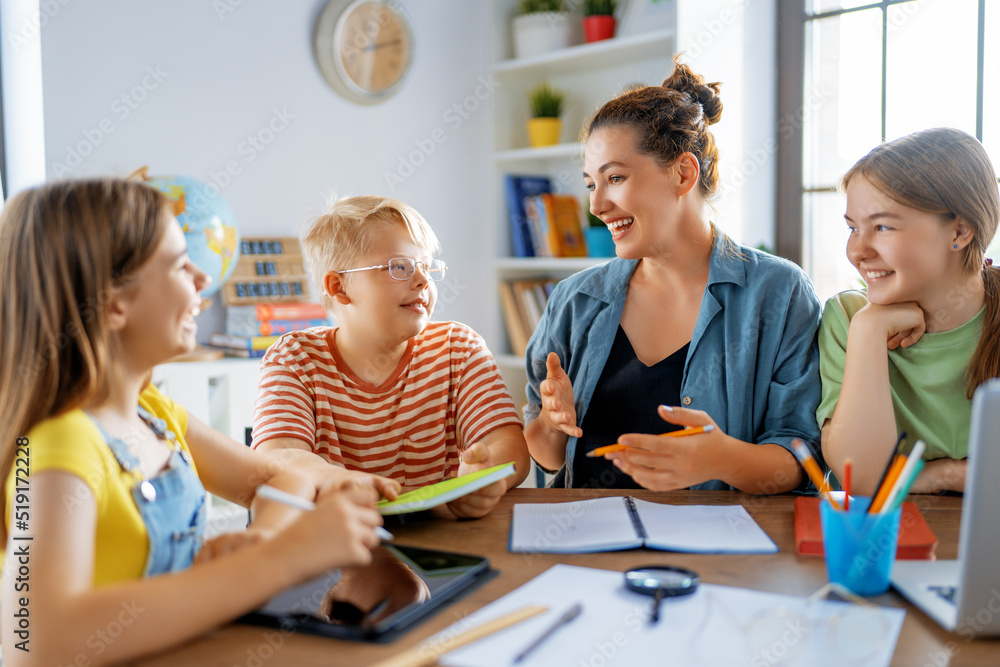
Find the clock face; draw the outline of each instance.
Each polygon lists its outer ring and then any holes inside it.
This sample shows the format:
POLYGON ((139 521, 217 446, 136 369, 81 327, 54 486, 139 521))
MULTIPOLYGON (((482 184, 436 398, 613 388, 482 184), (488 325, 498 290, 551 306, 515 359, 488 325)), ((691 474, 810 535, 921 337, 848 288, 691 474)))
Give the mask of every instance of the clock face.
POLYGON ((396 91, 410 68, 413 52, 412 34, 407 20, 394 0, 355 0, 345 5, 344 0, 333 0, 324 9, 317 24, 315 45, 317 61, 323 74, 334 90, 353 101, 370 104, 384 100, 396 91))

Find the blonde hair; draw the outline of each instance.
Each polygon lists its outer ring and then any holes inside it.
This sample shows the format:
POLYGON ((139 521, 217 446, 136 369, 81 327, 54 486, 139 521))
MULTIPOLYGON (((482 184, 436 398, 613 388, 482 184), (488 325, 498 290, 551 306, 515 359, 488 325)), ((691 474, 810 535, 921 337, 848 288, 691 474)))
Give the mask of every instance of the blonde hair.
POLYGON ((986 308, 983 332, 968 369, 967 396, 971 398, 977 386, 987 379, 1000 376, 1000 267, 985 265, 985 251, 996 233, 1000 217, 1000 194, 995 170, 982 144, 973 136, 953 128, 935 128, 914 133, 877 146, 853 166, 841 179, 841 187, 845 192, 852 178, 863 177, 882 193, 904 206, 940 216, 945 223, 960 218, 972 230, 974 239, 963 250, 963 266, 967 273, 981 273, 984 285, 986 308))
POLYGON ((324 290, 324 277, 331 271, 350 269, 375 246, 380 231, 392 226, 399 226, 405 229, 415 244, 434 255, 441 251, 439 241, 427 221, 412 207, 397 199, 370 195, 341 198, 335 201, 328 211, 315 218, 308 226, 302 236, 303 252, 322 303, 329 311, 334 301, 324 290))
MULTIPOLYGON (((110 295, 128 285, 142 265, 151 257, 163 236, 172 211, 169 199, 153 188, 140 183, 116 179, 59 182, 27 190, 10 199, 0 217, 0 330, 7 333, 0 338, 0 465, 0 480, 5 484, 11 468, 16 441, 43 420, 63 412, 104 400, 117 376, 118 338, 109 330, 106 306, 110 295)), ((0 536, 7 534, 0 521, 0 536)))

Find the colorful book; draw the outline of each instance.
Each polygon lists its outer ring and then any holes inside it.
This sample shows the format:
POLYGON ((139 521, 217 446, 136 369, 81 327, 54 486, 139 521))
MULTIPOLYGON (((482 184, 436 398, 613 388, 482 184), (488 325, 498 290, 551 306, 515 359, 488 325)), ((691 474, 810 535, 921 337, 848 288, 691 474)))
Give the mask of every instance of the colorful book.
POLYGON ((499 286, 503 315, 512 353, 518 356, 524 356, 531 331, 527 327, 519 310, 511 282, 501 280, 499 286))
POLYGON ((227 317, 226 324, 226 333, 239 336, 272 336, 319 326, 329 326, 330 322, 327 318, 317 319, 270 320, 243 319, 231 317, 227 317))
MULTIPOLYGON (((938 541, 914 502, 908 501, 902 504, 900 532, 897 545, 896 558, 905 560, 934 559, 938 541)), ((805 556, 823 556, 824 550, 819 506, 821 498, 800 496, 794 500, 794 518, 796 553, 805 556)))
POLYGON ((327 312, 321 304, 309 302, 288 302, 284 303, 264 303, 227 306, 227 316, 244 319, 255 319, 260 321, 273 320, 302 320, 327 318, 327 312))
POLYGON ((280 336, 242 336, 213 332, 210 336, 209 343, 216 347, 240 350, 265 350, 280 338, 280 336))
POLYGON ((376 506, 382 515, 391 515, 415 512, 433 508, 466 495, 514 474, 515 468, 513 463, 505 463, 430 485, 402 494, 394 501, 382 500, 376 506))
POLYGON ((507 174, 504 178, 505 189, 511 233, 513 256, 518 257, 532 257, 538 254, 533 243, 528 219, 526 214, 524 202, 527 197, 553 192, 551 181, 547 176, 515 175, 507 174))
POLYGON ((543 194, 525 199, 525 207, 533 235, 533 241, 536 245, 536 253, 540 256, 563 257, 587 257, 587 248, 583 233, 581 213, 578 200, 572 195, 543 194))

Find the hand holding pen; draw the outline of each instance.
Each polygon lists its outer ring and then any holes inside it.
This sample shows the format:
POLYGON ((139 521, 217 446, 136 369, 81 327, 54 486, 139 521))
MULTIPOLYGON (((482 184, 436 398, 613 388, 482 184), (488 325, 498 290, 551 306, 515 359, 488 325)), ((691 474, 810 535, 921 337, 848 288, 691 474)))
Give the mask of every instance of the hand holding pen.
POLYGON ((637 483, 650 490, 668 490, 688 487, 713 479, 721 479, 728 464, 726 453, 732 450, 737 441, 727 436, 705 411, 660 405, 657 414, 665 421, 685 428, 659 435, 632 433, 621 435, 605 456, 637 483))

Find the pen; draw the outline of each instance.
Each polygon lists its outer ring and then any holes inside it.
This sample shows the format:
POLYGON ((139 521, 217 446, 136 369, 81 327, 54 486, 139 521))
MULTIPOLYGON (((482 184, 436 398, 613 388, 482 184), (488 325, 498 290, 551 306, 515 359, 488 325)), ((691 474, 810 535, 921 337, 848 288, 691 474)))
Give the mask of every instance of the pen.
POLYGON ((576 618, 582 612, 582 605, 579 603, 575 603, 568 609, 550 626, 529 645, 514 658, 515 663, 523 660, 528 654, 534 650, 553 634, 561 627, 576 618))
MULTIPOLYGON (((300 509, 308 511, 314 510, 316 506, 313 502, 295 495, 265 484, 257 486, 256 493, 258 496, 294 507, 300 509)), ((375 532, 382 541, 391 541, 395 538, 390 532, 380 526, 375 526, 375 532)))
POLYGON ((804 470, 816 487, 820 495, 836 510, 842 510, 840 503, 835 500, 830 494, 830 488, 808 446, 801 439, 795 438, 792 443, 794 456, 798 459, 804 470))
POLYGON ((846 458, 844 462, 844 479, 843 483, 844 497, 844 510, 848 512, 850 504, 850 499, 852 475, 853 462, 851 458, 846 458))
POLYGON ((896 501, 898 497, 902 501, 906 494, 902 491, 904 487, 908 490, 913 480, 914 470, 918 469, 917 463, 922 460, 922 455, 925 449, 925 444, 922 440, 918 440, 911 451, 893 486, 883 502, 881 510, 885 512, 892 511, 898 503, 896 501))
MULTIPOLYGON (((658 437, 681 437, 698 434, 714 430, 715 426, 710 424, 705 426, 690 427, 661 434, 658 437)), ((629 447, 616 443, 614 444, 597 448, 587 453, 586 456, 591 457, 599 457, 605 454, 629 449, 629 447)))

